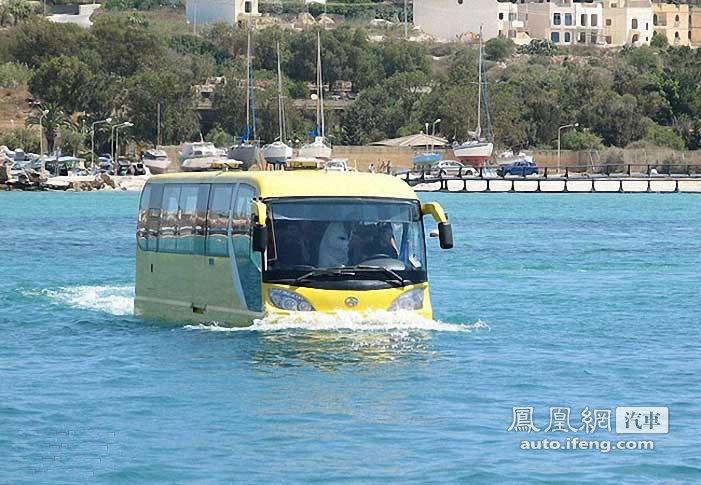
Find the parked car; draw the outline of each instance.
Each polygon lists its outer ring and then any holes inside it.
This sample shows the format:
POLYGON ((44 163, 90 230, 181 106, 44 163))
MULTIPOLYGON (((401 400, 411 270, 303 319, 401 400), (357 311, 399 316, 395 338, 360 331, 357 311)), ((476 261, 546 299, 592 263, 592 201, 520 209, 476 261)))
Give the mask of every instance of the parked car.
POLYGON ((531 161, 522 160, 511 163, 500 165, 497 171, 497 176, 504 177, 507 175, 527 176, 539 173, 539 168, 535 163, 531 161))
POLYGON ((433 163, 431 166, 430 174, 437 176, 465 176, 467 175, 472 176, 477 174, 477 170, 473 167, 467 166, 460 162, 455 160, 443 160, 433 163))

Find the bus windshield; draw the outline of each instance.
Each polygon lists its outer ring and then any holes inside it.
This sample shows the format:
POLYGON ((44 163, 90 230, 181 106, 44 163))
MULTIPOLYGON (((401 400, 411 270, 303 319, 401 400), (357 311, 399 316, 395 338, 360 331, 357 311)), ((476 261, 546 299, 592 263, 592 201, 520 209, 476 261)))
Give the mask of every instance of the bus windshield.
POLYGON ((364 281, 367 288, 369 280, 398 286, 426 281, 426 261, 424 235, 419 202, 410 200, 353 198, 300 198, 269 201, 269 241, 264 282, 296 283, 301 286, 334 287, 330 282, 364 281))

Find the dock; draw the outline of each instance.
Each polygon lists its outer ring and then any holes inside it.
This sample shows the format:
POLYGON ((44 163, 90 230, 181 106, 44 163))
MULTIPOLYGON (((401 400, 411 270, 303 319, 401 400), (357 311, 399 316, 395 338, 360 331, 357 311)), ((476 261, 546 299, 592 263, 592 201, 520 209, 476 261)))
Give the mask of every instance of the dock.
POLYGON ((554 174, 546 168, 543 174, 523 176, 497 176, 494 170, 486 168, 480 169, 478 174, 432 175, 416 171, 411 171, 398 175, 418 192, 485 193, 701 193, 701 166, 685 166, 677 173, 659 174, 653 168, 644 173, 631 172, 630 167, 624 171, 613 173, 590 173, 574 172, 566 168, 554 174))

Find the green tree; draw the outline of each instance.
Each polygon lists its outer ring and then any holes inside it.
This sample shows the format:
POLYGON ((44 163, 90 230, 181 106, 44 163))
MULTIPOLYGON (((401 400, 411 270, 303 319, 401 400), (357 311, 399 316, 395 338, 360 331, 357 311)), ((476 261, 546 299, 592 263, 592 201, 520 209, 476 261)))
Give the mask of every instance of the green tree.
POLYGON ((160 103, 161 121, 161 138, 165 144, 178 143, 191 140, 199 130, 199 117, 195 110, 195 100, 191 89, 190 80, 184 77, 167 67, 157 70, 146 70, 133 76, 126 81, 122 100, 123 104, 122 116, 135 124, 133 131, 137 140, 152 143, 156 141, 158 130, 158 107, 160 103))
POLYGON ((161 68, 166 54, 165 40, 147 26, 130 21, 126 16, 101 16, 96 19, 92 31, 95 45, 104 69, 108 72, 127 77, 144 70, 161 68))
POLYGON ((68 126, 61 128, 59 138, 61 151, 65 154, 69 153, 73 156, 77 156, 85 148, 86 135, 85 133, 73 126, 68 126))
POLYGON ((580 151, 585 150, 602 150, 604 146, 603 145, 602 138, 588 130, 569 130, 562 135, 561 143, 563 149, 580 151))
POLYGON ((671 128, 659 125, 651 121, 647 123, 644 139, 656 146, 672 148, 676 150, 683 150, 685 146, 684 140, 671 128))
POLYGON ((484 51, 486 58, 495 61, 501 61, 511 56, 515 46, 511 40, 503 37, 498 37, 487 40, 484 45, 484 51))
POLYGON ((233 136, 225 131, 217 124, 212 130, 210 130, 206 137, 205 136, 206 141, 213 143, 218 147, 229 147, 235 143, 235 140, 233 136))
POLYGON ((84 61, 95 57, 91 51, 92 39, 90 32, 73 24, 62 24, 50 22, 42 18, 34 18, 19 25, 9 43, 9 53, 14 61, 32 68, 38 68, 50 60, 61 55, 77 57, 84 61))
POLYGON ((86 105, 86 100, 90 93, 86 91, 89 87, 92 76, 91 70, 89 66, 75 57, 70 57, 61 55, 48 61, 36 70, 29 83, 30 92, 35 96, 46 102, 58 104, 66 113, 71 114, 84 109, 86 105))
POLYGON ((666 36, 657 32, 654 32, 652 38, 650 42, 650 46, 656 48, 665 48, 669 46, 668 40, 666 36))
POLYGON ((61 128, 71 126, 71 120, 65 113, 57 103, 44 103, 35 106, 34 110, 26 121, 28 125, 40 125, 47 143, 47 153, 53 153, 55 146, 55 141, 61 128))

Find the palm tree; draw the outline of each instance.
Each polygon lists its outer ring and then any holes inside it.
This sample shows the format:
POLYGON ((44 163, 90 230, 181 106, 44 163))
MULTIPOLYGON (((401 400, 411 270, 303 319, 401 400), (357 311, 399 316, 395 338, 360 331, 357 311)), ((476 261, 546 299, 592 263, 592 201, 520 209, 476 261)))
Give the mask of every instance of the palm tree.
POLYGON ((73 127, 70 119, 57 103, 39 103, 34 105, 35 110, 27 119, 26 123, 29 125, 39 125, 41 119, 41 126, 47 142, 47 152, 52 154, 56 138, 61 127, 73 127), (45 111, 46 114, 42 116, 45 111))

